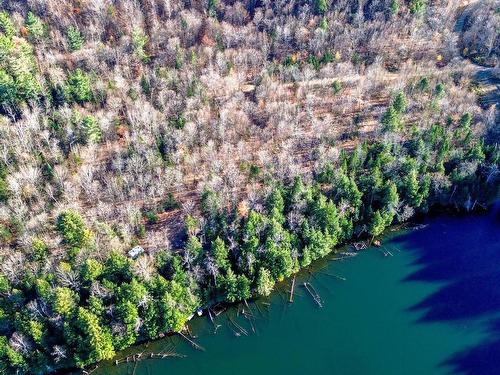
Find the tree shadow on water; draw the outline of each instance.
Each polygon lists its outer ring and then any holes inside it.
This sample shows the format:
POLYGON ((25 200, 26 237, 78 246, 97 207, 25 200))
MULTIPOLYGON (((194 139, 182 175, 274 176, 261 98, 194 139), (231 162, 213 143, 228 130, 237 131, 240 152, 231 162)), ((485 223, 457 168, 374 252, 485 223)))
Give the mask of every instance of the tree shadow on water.
POLYGON ((478 322, 486 322, 488 337, 485 341, 456 354, 442 364, 448 366, 457 374, 474 375, 500 374, 499 364, 500 354, 500 215, 498 207, 488 214, 464 217, 442 217, 428 220, 429 226, 394 239, 394 241, 415 252, 416 259, 414 264, 419 268, 403 281, 442 282, 442 286, 434 292, 409 309, 422 313, 419 322, 457 322, 461 321, 478 322))

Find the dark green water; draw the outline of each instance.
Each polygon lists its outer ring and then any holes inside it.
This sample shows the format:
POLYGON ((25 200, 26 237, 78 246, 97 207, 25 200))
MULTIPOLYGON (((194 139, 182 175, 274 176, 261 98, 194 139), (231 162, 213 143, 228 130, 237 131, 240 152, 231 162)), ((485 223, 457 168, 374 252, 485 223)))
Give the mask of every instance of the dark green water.
MULTIPOLYGON (((194 319, 189 325, 197 343, 203 346, 207 351, 196 350, 182 338, 175 336, 135 349, 135 353, 146 352, 174 351, 188 357, 138 361, 135 375, 158 374, 240 374, 323 374, 356 375, 491 374, 495 374, 500 351, 500 322, 497 318, 500 310, 500 222, 495 214, 462 218, 442 217, 428 220, 426 228, 397 235, 383 244, 394 256, 383 256, 380 250, 370 249, 349 260, 319 262, 311 274, 304 272, 297 279, 296 295, 293 304, 288 304, 289 281, 283 283, 269 299, 261 299, 250 305, 256 330, 254 334, 248 320, 238 313, 245 306, 235 307, 216 317, 216 323, 221 325, 215 335, 213 325, 206 316, 194 319), (304 281, 310 282, 324 301, 320 309, 302 285, 304 281), (248 335, 234 336, 234 326, 228 322, 228 316, 248 331, 248 335)), ((94 374, 132 374, 135 363, 121 365, 103 364, 94 374)), ((133 352, 118 355, 122 358, 133 352)))

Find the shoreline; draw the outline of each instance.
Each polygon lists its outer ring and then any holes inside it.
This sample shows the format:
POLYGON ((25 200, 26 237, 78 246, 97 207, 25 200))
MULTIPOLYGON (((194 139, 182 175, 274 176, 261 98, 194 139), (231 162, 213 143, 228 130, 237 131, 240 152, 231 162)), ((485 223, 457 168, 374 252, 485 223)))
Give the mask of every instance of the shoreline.
MULTIPOLYGON (((370 250, 379 249, 389 239, 402 234, 407 231, 413 231, 422 229, 423 222, 432 219, 443 217, 457 217, 482 216, 491 214, 497 216, 500 212, 500 200, 497 198, 488 203, 487 208, 481 207, 473 211, 458 210, 449 206, 434 207, 424 214, 416 215, 410 221, 400 224, 392 225, 386 229, 380 238, 380 245, 369 244, 369 240, 365 238, 360 241, 352 241, 336 248, 333 251, 321 258, 314 260, 309 266, 300 268, 300 270, 283 280, 276 283, 273 293, 278 292, 278 285, 286 285, 293 279, 301 274, 315 274, 315 269, 320 263, 344 260, 350 258, 355 258, 359 253, 370 250), (368 242, 368 247, 356 251, 354 244, 358 242, 368 242), (349 255, 343 257, 341 256, 349 252, 349 255), (352 252, 344 251, 350 249, 354 250, 352 252)), ((118 360, 131 357, 131 362, 137 362, 143 360, 150 359, 149 355, 152 354, 156 356, 156 353, 149 353, 142 357, 145 352, 137 353, 135 349, 145 345, 163 340, 169 337, 177 335, 185 336, 176 332, 171 331, 163 333, 163 336, 153 340, 149 340, 139 341, 134 345, 119 352, 113 359, 99 362, 90 368, 80 369, 72 369, 54 373, 54 375, 63 375, 90 374, 98 369, 100 363, 107 363, 117 366, 124 362, 114 363, 118 360), (119 354, 130 350, 135 353, 117 359, 119 354), (140 353, 141 358, 134 358, 140 353)), ((247 302, 253 302, 260 298, 266 298, 255 293, 247 300, 230 303, 221 298, 217 301, 213 301, 195 310, 188 321, 208 315, 208 310, 215 306, 222 305, 222 309, 220 313, 226 312, 229 308, 238 306, 247 302), (203 313, 200 315, 196 314, 200 309, 203 313)), ((388 254, 381 253, 385 256, 388 254)))

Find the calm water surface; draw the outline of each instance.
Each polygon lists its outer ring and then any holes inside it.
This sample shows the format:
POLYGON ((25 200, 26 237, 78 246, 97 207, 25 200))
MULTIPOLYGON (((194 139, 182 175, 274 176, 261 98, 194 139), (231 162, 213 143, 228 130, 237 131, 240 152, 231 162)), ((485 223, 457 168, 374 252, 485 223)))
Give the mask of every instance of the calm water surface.
POLYGON ((500 221, 496 213, 482 216, 466 217, 441 217, 428 220, 424 229, 399 234, 384 242, 382 251, 389 251, 394 256, 384 256, 380 249, 370 249, 349 260, 319 262, 311 273, 303 272, 297 279, 296 295, 293 304, 288 303, 289 281, 279 286, 277 291, 268 299, 260 299, 249 306, 254 317, 254 334, 250 322, 240 312, 246 306, 234 307, 214 319, 220 327, 214 335, 214 326, 206 316, 194 319, 189 325, 197 343, 204 347, 205 351, 196 350, 183 338, 175 336, 122 353, 118 357, 140 352, 174 351, 187 357, 149 360, 121 365, 103 364, 94 374, 98 375, 155 374, 212 374, 223 375, 288 374, 385 375, 464 374, 499 374, 497 367, 500 355, 500 221), (308 281, 323 299, 323 307, 319 308, 303 286, 308 281), (248 335, 235 336, 236 329, 229 318, 248 331, 248 335))

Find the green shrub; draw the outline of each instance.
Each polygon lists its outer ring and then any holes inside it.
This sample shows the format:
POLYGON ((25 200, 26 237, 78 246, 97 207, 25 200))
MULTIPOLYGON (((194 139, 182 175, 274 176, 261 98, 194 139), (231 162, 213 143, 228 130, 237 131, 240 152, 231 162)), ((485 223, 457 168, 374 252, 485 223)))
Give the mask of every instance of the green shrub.
POLYGON ((445 88, 444 84, 440 83, 439 82, 436 86, 435 90, 435 94, 436 98, 441 99, 445 96, 446 92, 445 93, 445 88))
POLYGON ((320 22, 319 27, 321 30, 326 31, 328 30, 328 22, 326 18, 322 18, 320 22))
POLYGON ((42 261, 45 259, 48 254, 48 247, 43 240, 42 240, 38 238, 34 238, 32 241, 32 251, 31 255, 33 259, 38 261, 42 261))
POLYGON ((78 296, 75 292, 70 289, 66 287, 58 287, 55 291, 53 299, 53 310, 58 314, 64 317, 68 316, 76 309, 78 296))
POLYGON ((261 168, 257 165, 252 163, 252 164, 249 165, 249 178, 252 179, 257 179, 261 172, 261 168))
POLYGON ((427 77, 423 77, 420 81, 418 86, 421 91, 427 91, 429 88, 430 82, 429 84, 429 79, 427 77))
POLYGON ((175 67, 176 69, 180 69, 183 67, 184 63, 183 49, 178 45, 176 46, 175 63, 175 67))
POLYGON ((145 237, 146 233, 146 228, 144 224, 143 223, 139 223, 136 228, 136 236, 141 239, 145 237))
POLYGON ((6 243, 10 242, 13 238, 13 234, 11 230, 8 226, 5 225, 0 223, 0 242, 5 243, 6 243))
POLYGON ((295 65, 295 59, 293 55, 287 55, 283 61, 283 66, 288 67, 295 65))
POLYGON ((216 18, 217 16, 217 9, 219 1, 217 0, 208 0, 207 5, 207 9, 210 16, 216 18))
POLYGON ((78 28, 74 26, 70 26, 67 30, 67 37, 69 45, 69 48, 71 52, 79 50, 82 46, 84 42, 84 40, 78 28))
POLYGON ((362 61, 362 56, 356 51, 354 51, 351 57, 351 62, 355 65, 359 65, 362 61))
POLYGON ((390 10, 391 14, 396 15, 399 11, 400 7, 399 0, 391 0, 390 6, 390 10))
POLYGON ((81 267, 80 271, 80 275, 83 281, 87 283, 91 283, 96 280, 103 274, 104 270, 104 265, 98 261, 94 259, 87 259, 81 267))
POLYGON ((312 65, 312 66, 315 70, 319 70, 321 66, 321 63, 319 59, 315 55, 311 54, 310 54, 307 59, 308 63, 312 65))
POLYGON ((145 213, 145 216, 148 222, 148 224, 154 224, 158 223, 159 219, 159 215, 155 212, 153 211, 149 211, 145 213))
POLYGON ((335 80, 332 85, 332 87, 334 91, 335 94, 338 94, 342 89, 342 85, 340 81, 339 80, 335 80))
POLYGON ((184 127, 186 123, 186 120, 182 115, 175 118, 171 118, 169 122, 171 126, 175 128, 175 129, 182 130, 184 127))
POLYGON ((262 267, 261 269, 260 267, 259 274, 257 280, 257 293, 264 296, 269 296, 271 293, 274 287, 275 282, 271 274, 266 268, 262 267))
POLYGON ((136 101, 139 97, 137 90, 133 88, 129 88, 128 92, 127 90, 127 95, 134 101, 136 101))
POLYGON ((180 203, 177 201, 172 193, 168 193, 167 197, 162 206, 162 207, 164 211, 168 211, 180 208, 180 203))
POLYGON ((410 0, 409 8, 411 13, 414 14, 419 14, 425 11, 427 3, 427 0, 410 0))
POLYGON ((10 195, 10 191, 8 187, 8 184, 5 179, 0 177, 0 202, 6 202, 10 195))
POLYGON ((146 76, 142 75, 141 78, 140 83, 141 89, 144 95, 149 96, 150 96, 151 92, 151 85, 150 81, 146 76))

